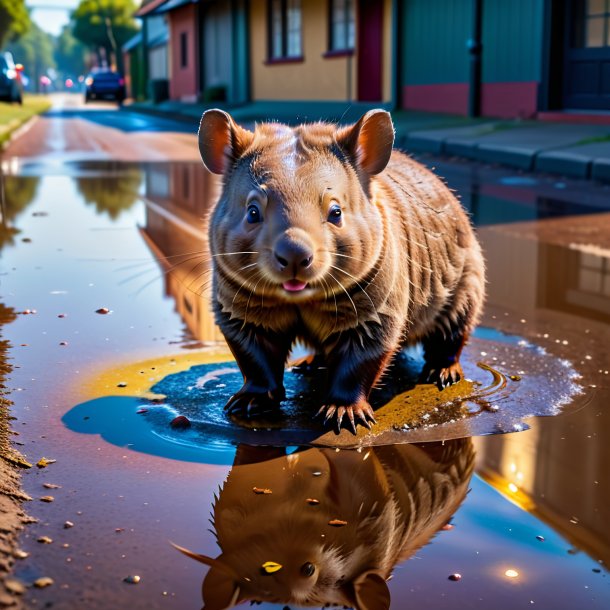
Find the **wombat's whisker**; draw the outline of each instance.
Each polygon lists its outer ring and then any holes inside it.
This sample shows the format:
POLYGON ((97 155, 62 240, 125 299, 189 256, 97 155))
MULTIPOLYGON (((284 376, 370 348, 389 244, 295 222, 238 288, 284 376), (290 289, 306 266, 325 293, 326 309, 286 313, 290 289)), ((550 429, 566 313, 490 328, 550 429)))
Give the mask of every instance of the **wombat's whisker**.
POLYGON ((365 295, 368 299, 372 306, 374 311, 377 311, 376 307, 374 303, 366 291, 357 280, 355 277, 343 269, 339 267, 334 265, 329 266, 345 274, 349 277, 354 280, 355 283, 358 287, 365 295))
POLYGON ((246 304, 246 307, 244 315, 244 321, 242 327, 242 329, 246 326, 248 310, 252 295, 253 295, 256 290, 256 289, 260 283, 266 277, 263 274, 251 290, 246 304))
POLYGON ((357 309, 354 302, 351 297, 349 293, 337 278, 329 272, 328 271, 328 275, 335 280, 345 293, 351 303, 356 315, 356 325, 360 324, 359 323, 359 318, 357 309))
POLYGON ((212 257, 225 256, 235 255, 242 254, 257 254, 260 252, 256 251, 243 251, 239 252, 229 252, 213 254, 212 257))
MULTIPOLYGON (((324 340, 331 336, 335 329, 337 325, 338 319, 338 310, 336 296, 334 292, 331 288, 328 282, 323 278, 320 279, 328 289, 328 291, 333 297, 335 309, 335 317, 334 324, 331 330, 325 338, 324 340)), ((326 294, 326 290, 325 289, 325 298, 329 298, 326 294)))

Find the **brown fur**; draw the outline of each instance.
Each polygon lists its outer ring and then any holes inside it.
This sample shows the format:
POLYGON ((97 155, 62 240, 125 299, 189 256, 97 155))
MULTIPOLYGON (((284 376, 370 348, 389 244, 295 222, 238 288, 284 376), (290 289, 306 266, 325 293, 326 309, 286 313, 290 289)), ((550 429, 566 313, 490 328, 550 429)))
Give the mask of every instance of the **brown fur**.
POLYGON ((390 595, 386 582, 397 563, 405 561, 426 543, 446 524, 465 498, 474 463, 474 452, 470 438, 434 444, 389 446, 365 449, 361 452, 311 448, 286 456, 282 450, 239 446, 236 461, 214 506, 213 520, 221 555, 215 559, 186 551, 189 556, 211 567, 203 582, 204 609, 224 610, 247 600, 320 607, 326 604, 338 604, 362 610, 384 610, 390 607, 390 595), (269 560, 282 567, 271 575, 260 568, 269 560), (336 528, 328 523, 336 518, 348 523, 336 528), (301 571, 305 563, 314 566, 309 576, 301 571), (271 490, 266 494, 252 493, 255 488, 271 490), (319 500, 319 504, 311 505, 307 499, 319 500))
POLYGON ((323 407, 328 419, 336 415, 339 424, 346 413, 354 430, 356 416, 367 426, 374 419, 368 400, 369 392, 401 345, 423 341, 426 361, 424 378, 441 386, 458 381, 462 373, 458 362, 461 349, 477 320, 484 297, 484 264, 479 246, 464 210, 448 188, 432 173, 402 153, 393 150, 393 127, 388 112, 372 110, 351 127, 341 128, 322 122, 293 128, 275 123, 258 125, 254 133, 237 126, 228 114, 214 109, 203 114, 200 131, 200 152, 209 169, 224 174, 224 189, 210 221, 210 244, 214 259, 215 316, 244 375, 244 387, 228 403, 229 410, 248 413, 249 409, 275 405, 284 398, 282 379, 287 354, 296 339, 306 342, 322 355, 328 369, 328 395, 323 407), (276 254, 286 244, 314 259, 309 267, 296 262, 282 269, 276 254), (250 225, 245 212, 253 201, 259 208, 264 221, 250 225), (281 283, 293 279, 307 283, 307 289, 288 293, 281 283), (341 226, 331 223, 328 214, 332 205, 342 206, 341 226))

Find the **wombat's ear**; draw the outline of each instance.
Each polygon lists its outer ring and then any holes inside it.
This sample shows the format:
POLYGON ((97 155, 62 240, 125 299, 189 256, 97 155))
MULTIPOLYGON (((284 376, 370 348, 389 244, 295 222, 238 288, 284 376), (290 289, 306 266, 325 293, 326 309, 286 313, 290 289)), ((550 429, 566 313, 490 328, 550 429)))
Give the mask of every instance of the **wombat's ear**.
POLYGON ((219 109, 207 110, 202 116, 198 134, 199 149, 201 157, 206 167, 212 172, 218 174, 223 174, 230 165, 240 157, 253 140, 254 134, 238 125, 229 114, 219 109))
POLYGON ((367 112, 353 125, 339 130, 337 134, 337 142, 350 156, 358 168, 371 175, 380 173, 386 166, 390 158, 394 141, 394 128, 390 114, 386 110, 376 109, 367 112))
POLYGON ((347 594, 356 610, 389 610, 390 606, 390 595, 386 580, 377 572, 373 571, 368 571, 358 576, 351 584, 352 590, 347 594))
POLYGON ((224 573, 219 571, 212 567, 205 577, 202 588, 202 594, 204 605, 202 610, 228 610, 246 600, 241 596, 241 591, 235 580, 229 577, 224 573))

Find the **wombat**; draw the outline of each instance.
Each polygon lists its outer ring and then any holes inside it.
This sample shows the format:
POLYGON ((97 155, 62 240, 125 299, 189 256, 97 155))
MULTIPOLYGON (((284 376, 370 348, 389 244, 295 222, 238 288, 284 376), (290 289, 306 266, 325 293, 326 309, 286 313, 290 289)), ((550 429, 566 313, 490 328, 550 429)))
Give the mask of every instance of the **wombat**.
POLYGON ((213 260, 213 304, 216 320, 244 376, 244 385, 226 404, 228 412, 240 415, 276 408, 285 397, 283 377, 286 360, 294 343, 300 340, 314 349, 327 372, 327 392, 320 411, 328 422, 334 418, 338 431, 344 421, 355 432, 357 420, 368 428, 376 420, 367 398, 398 350, 405 345, 423 342, 425 364, 421 380, 443 387, 458 381, 462 375, 459 357, 464 344, 477 321, 484 298, 484 263, 481 250, 464 209, 446 185, 428 169, 394 148, 394 129, 389 112, 371 109, 353 125, 344 127, 322 122, 291 127, 277 123, 258 124, 253 132, 238 125, 227 112, 216 109, 204 112, 199 129, 199 149, 204 163, 210 171, 224 176, 222 192, 209 221, 209 239, 213 260))

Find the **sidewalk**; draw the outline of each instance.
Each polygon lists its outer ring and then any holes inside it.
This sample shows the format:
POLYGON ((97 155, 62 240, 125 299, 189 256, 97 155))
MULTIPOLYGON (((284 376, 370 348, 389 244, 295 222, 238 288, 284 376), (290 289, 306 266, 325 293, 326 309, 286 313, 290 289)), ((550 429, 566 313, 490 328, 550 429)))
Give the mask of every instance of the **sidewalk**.
MULTIPOLYGON (((610 182, 610 125, 561 123, 529 120, 506 120, 483 118, 474 119, 450 115, 399 110, 392 113, 396 129, 396 146, 406 151, 415 153, 426 152, 438 155, 456 156, 486 163, 497 163, 525 170, 610 182)), ((262 120, 277 120, 291 124, 307 121, 325 120, 333 122, 348 123, 355 121, 367 110, 380 106, 357 102, 347 105, 343 102, 287 102, 261 101, 229 109, 236 121, 246 124, 262 120)), ((169 101, 158 104, 138 103, 124 106, 124 110, 149 113, 192 123, 195 131, 202 112, 218 104, 191 104, 169 101)))

